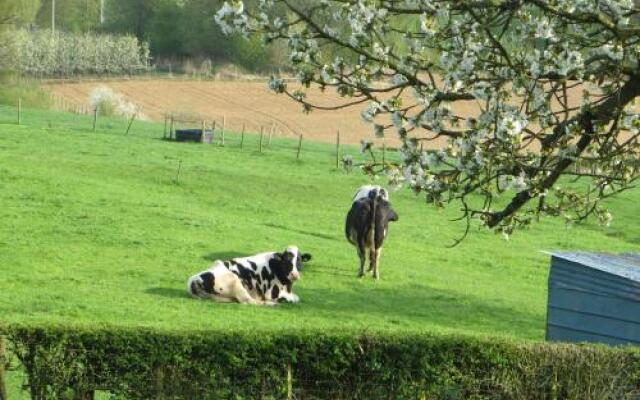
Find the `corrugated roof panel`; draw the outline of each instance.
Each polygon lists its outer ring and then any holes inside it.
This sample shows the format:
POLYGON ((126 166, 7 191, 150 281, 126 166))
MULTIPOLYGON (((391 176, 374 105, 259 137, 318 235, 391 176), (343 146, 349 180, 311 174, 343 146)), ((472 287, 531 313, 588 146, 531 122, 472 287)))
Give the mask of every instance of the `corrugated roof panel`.
POLYGON ((552 256, 581 264, 586 266, 592 268, 631 280, 635 282, 640 282, 640 256, 629 253, 622 255, 614 255, 602 253, 566 252, 551 252, 552 256))

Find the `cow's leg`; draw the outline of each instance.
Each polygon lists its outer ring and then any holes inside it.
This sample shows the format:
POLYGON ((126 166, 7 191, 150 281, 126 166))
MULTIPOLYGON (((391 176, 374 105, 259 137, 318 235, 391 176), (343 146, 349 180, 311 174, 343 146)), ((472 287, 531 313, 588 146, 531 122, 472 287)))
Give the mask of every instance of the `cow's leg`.
POLYGON ((371 247, 369 250, 369 267, 367 272, 375 271, 375 270, 376 251, 374 247, 371 247))
POLYGON ((233 290, 233 296, 239 303, 246 304, 261 305, 265 303, 261 300, 257 300, 250 295, 250 294, 242 284, 242 283, 239 279, 234 283, 233 290))
POLYGON ((373 265, 373 275, 374 279, 378 280, 379 278, 379 258, 381 254, 382 249, 381 247, 379 248, 374 250, 374 254, 372 263, 373 265))
POLYGON ((299 297, 296 295, 297 294, 284 292, 285 293, 281 293, 278 299, 278 300, 282 299, 284 302, 291 303, 298 303, 299 301, 299 297))
POLYGON ((235 300, 231 298, 225 297, 219 295, 210 296, 212 297, 210 298, 217 302, 226 303, 234 302, 235 300))
POLYGON ((363 277, 365 274, 364 270, 364 266, 366 261, 366 248, 364 243, 363 240, 359 240, 357 248, 360 261, 360 266, 359 270, 358 277, 363 277))

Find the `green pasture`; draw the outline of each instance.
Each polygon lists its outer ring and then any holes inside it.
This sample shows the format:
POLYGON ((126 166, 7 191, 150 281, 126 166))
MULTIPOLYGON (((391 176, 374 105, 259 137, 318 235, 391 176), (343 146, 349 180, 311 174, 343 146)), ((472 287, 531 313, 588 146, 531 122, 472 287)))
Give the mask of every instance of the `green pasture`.
MULTIPOLYGON (((228 134, 226 146, 177 143, 161 140, 163 126, 135 121, 130 134, 125 136, 126 120, 100 120, 97 132, 92 132, 92 117, 25 109, 20 127, 15 124, 15 108, 0 109, 0 324, 149 327, 164 330, 282 330, 457 333, 534 340, 544 339, 549 250, 631 251, 638 248, 640 236, 637 214, 640 191, 629 192, 609 202, 615 218, 608 229, 591 222, 569 228, 559 219, 546 219, 508 240, 475 226, 466 241, 454 248, 446 248, 465 231, 462 222, 450 222, 459 214, 456 206, 439 212, 405 189, 391 193, 391 201, 401 219, 392 225, 381 260, 381 280, 357 279, 357 255, 344 238, 343 224, 353 190, 371 180, 355 169, 350 175, 334 167, 334 145, 304 142, 300 160, 296 160, 297 140, 276 138, 259 154, 256 135, 247 135, 241 152, 239 134, 228 134), (193 300, 186 293, 186 280, 192 274, 208 267, 216 259, 282 249, 292 243, 315 256, 294 288, 301 298, 300 304, 266 308, 193 300)), ((348 149, 358 162, 362 157, 354 147, 348 149)))

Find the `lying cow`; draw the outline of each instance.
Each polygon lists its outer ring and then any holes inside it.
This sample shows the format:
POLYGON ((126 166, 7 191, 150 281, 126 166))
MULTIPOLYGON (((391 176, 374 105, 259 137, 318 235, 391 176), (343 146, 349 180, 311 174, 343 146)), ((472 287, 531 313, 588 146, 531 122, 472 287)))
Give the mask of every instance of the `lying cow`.
POLYGON ((211 299, 222 302, 234 302, 263 305, 274 305, 281 302, 297 303, 300 298, 292 292, 293 282, 299 279, 302 268, 302 263, 311 260, 311 254, 301 254, 296 246, 291 246, 281 253, 275 252, 263 253, 248 257, 236 258, 225 261, 216 260, 209 269, 191 277, 188 281, 188 291, 195 298, 211 299))
POLYGON ((348 241, 356 247, 360 261, 359 278, 365 275, 364 267, 368 252, 369 258, 369 271, 373 271, 373 278, 379 279, 378 263, 383 243, 387 235, 389 221, 398 221, 398 215, 391 207, 387 191, 379 186, 361 186, 354 195, 352 206, 347 215, 345 227, 345 233, 348 241))

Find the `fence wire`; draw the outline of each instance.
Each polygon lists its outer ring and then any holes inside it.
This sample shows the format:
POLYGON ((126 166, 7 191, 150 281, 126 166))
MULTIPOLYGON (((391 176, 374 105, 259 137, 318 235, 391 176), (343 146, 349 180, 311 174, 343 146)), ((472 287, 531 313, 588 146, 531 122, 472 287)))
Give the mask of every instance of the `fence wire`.
POLYGON ((371 151, 362 152, 362 146, 352 144, 336 143, 337 137, 334 133, 327 135, 334 138, 334 143, 314 141, 302 135, 285 134, 266 127, 260 131, 246 130, 242 132, 225 130, 223 119, 196 119, 186 120, 169 116, 159 122, 141 120, 135 117, 104 116, 86 107, 79 107, 55 97, 53 101, 57 110, 41 110, 30 108, 24 103, 19 106, 0 105, 0 125, 21 125, 31 134, 38 132, 66 133, 81 133, 101 135, 115 135, 146 138, 173 142, 178 146, 185 146, 193 144, 176 142, 176 131, 187 130, 203 131, 211 137, 210 143, 200 143, 206 149, 225 149, 253 154, 275 155, 303 162, 308 159, 325 159, 327 166, 350 170, 372 161, 391 165, 400 163, 400 155, 398 149, 386 145, 383 139, 373 139, 371 151))

